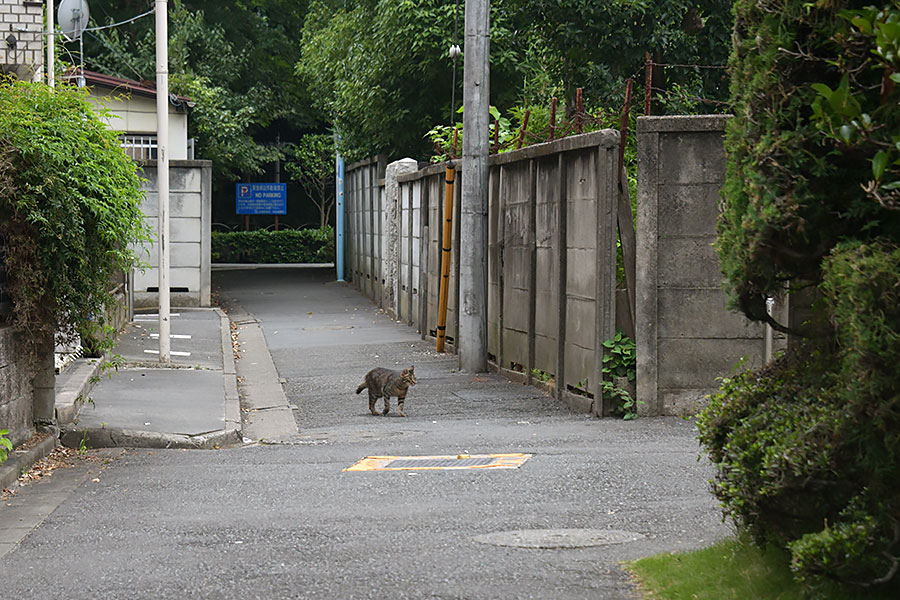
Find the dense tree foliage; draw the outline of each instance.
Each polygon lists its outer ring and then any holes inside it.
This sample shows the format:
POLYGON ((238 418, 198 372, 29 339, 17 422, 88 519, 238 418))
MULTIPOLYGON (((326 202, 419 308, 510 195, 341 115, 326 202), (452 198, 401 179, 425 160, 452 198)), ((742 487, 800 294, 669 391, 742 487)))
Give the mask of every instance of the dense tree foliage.
MULTIPOLYGON (((723 66, 727 55, 727 41, 731 22, 730 3, 723 0, 666 1, 624 0, 603 3, 580 0, 494 0, 491 4, 491 102, 507 115, 517 106, 547 106, 554 94, 572 111, 575 87, 583 87, 590 107, 619 110, 624 96, 624 80, 633 75, 642 76, 645 52, 650 52, 658 63, 723 66)), ((354 158, 375 154, 423 156, 429 148, 422 138, 438 124, 451 125, 452 64, 447 51, 455 36, 455 4, 433 0, 418 3, 381 0, 338 1, 313 0, 304 29, 299 73, 314 93, 314 102, 341 131, 343 150, 354 158)), ((658 98, 673 104, 672 110, 699 109, 695 101, 677 102, 675 97, 720 99, 726 94, 722 69, 675 67, 657 74, 658 98)), ((462 46, 464 22, 461 7, 458 39, 462 46)), ((462 84, 457 80, 456 102, 461 100, 462 84)))
POLYGON ((789 546, 796 577, 811 584, 824 577, 857 584, 897 587, 900 582, 900 389, 897 367, 900 362, 900 207, 897 203, 900 131, 900 52, 900 10, 895 4, 873 9, 864 2, 782 2, 776 4, 742 0, 737 3, 734 48, 731 60, 734 113, 727 132, 728 168, 717 247, 733 303, 752 319, 773 321, 765 313, 765 296, 782 291, 815 290, 814 326, 803 331, 812 337, 765 370, 727 380, 701 419, 701 438, 719 467, 714 488, 729 514, 760 539, 789 546))
POLYGON ((123 153, 115 134, 107 129, 82 91, 65 85, 54 90, 42 84, 4 81, 0 83, 0 192, 0 237, 4 245, 2 251, 17 327, 29 333, 25 339, 31 342, 53 332, 68 338, 78 334, 101 342, 115 332, 104 326, 104 316, 114 303, 109 288, 113 272, 135 268, 138 263, 133 246, 149 239, 140 206, 143 198, 135 164, 123 153))
POLYGON ((650 52, 653 62, 675 65, 696 65, 656 69, 654 77, 662 99, 667 99, 666 88, 673 86, 696 97, 722 101, 727 94, 727 81, 722 70, 702 68, 724 65, 728 55, 732 21, 730 0, 616 0, 604 2, 585 0, 504 0, 504 9, 510 13, 527 48, 539 49, 539 53, 532 53, 531 77, 540 77, 546 73, 561 86, 570 106, 576 87, 583 87, 587 96, 599 106, 617 106, 621 103, 624 79, 634 76, 642 82, 645 54, 650 52))
MULTIPOLYGON (((448 50, 454 39, 456 13, 454 3, 440 0, 417 2, 382 0, 343 1, 317 0, 311 3, 302 38, 302 56, 297 71, 313 93, 314 102, 341 133, 342 146, 349 158, 359 158, 384 152, 393 155, 424 155, 430 145, 422 138, 433 124, 449 120, 453 72, 448 50)), ((513 98, 521 79, 517 74, 516 56, 509 23, 498 3, 492 3, 492 91, 494 96, 513 98)), ((464 13, 461 6, 459 13, 459 40, 463 34, 464 13)), ((457 65, 461 77, 462 61, 457 65)), ((458 91, 456 97, 459 103, 462 94, 458 91)))
MULTIPOLYGON (((298 40, 306 15, 306 3, 289 0, 243 0, 236 2, 212 2, 200 0, 173 0, 169 2, 169 76, 171 90, 192 99, 196 103, 189 119, 189 135, 196 140, 196 156, 213 161, 213 221, 238 225, 234 212, 233 181, 275 180, 277 160, 285 158, 285 150, 308 134, 317 135, 329 130, 309 98, 310 92, 293 71, 300 52, 298 40)), ((155 38, 152 14, 133 22, 112 28, 87 33, 84 58, 87 68, 109 74, 139 80, 155 81, 155 38)), ((122 22, 153 8, 153 0, 91 0, 93 21, 99 25, 122 22)), ((302 187, 288 182, 289 217, 282 217, 282 225, 310 223, 319 220, 315 202, 309 202, 302 187)), ((71 53, 78 44, 70 45, 69 60, 78 61, 71 53)))
MULTIPOLYGON (((296 53, 288 35, 293 21, 304 13, 296 4, 290 11, 279 2, 234 3, 211 3, 176 0, 170 6, 169 40, 170 86, 173 92, 190 97, 196 104, 189 123, 190 133, 197 140, 199 156, 212 159, 215 173, 233 180, 243 175, 259 174, 278 152, 269 144, 277 133, 287 138, 316 123, 303 89, 291 72, 296 53), (281 10, 277 22, 271 22, 267 13, 281 10)), ((152 15, 127 26, 92 32, 85 56, 86 65, 107 74, 141 80, 155 80, 155 34, 152 15)), ((114 3, 101 3, 92 13, 96 16, 101 14, 111 21, 129 16, 153 3, 147 2, 137 6, 119 7, 114 3)))

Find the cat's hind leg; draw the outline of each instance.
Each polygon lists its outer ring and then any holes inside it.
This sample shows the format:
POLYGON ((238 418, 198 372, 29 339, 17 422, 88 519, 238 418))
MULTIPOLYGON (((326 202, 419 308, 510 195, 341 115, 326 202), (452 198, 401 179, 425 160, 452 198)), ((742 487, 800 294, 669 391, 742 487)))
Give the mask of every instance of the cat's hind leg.
POLYGON ((379 414, 375 407, 376 401, 378 400, 379 396, 378 396, 370 390, 369 393, 369 407, 370 411, 373 415, 378 416, 379 414))
POLYGON ((385 416, 389 413, 390 409, 390 396, 385 394, 384 399, 384 407, 382 413, 383 416, 385 416))

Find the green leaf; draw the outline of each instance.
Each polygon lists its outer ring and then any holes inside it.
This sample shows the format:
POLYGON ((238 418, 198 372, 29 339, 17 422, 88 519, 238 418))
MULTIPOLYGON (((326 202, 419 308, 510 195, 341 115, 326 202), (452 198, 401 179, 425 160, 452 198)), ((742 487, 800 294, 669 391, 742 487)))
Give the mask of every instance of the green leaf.
POLYGON ((871 35, 873 30, 871 21, 861 16, 857 16, 852 19, 851 23, 859 29, 863 33, 867 35, 871 35))
POLYGON ((884 173, 886 168, 890 161, 890 157, 888 153, 884 151, 878 151, 872 161, 872 169, 873 175, 876 181, 880 181, 884 173))
POLYGON ((845 124, 840 127, 839 132, 840 137, 847 143, 849 143, 854 129, 851 125, 845 124))
POLYGON ((831 88, 828 85, 820 83, 815 83, 811 85, 811 86, 815 91, 826 99, 828 99, 832 96, 833 92, 831 88))

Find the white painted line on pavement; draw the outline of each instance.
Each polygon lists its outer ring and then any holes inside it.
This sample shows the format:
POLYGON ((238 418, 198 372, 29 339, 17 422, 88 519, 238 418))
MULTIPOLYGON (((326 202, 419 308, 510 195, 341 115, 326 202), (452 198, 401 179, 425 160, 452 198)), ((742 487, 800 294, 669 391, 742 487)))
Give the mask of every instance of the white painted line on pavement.
MULTIPOLYGON (((170 351, 170 354, 174 356, 181 356, 188 357, 192 354, 189 352, 170 351)), ((154 354, 159 354, 159 350, 155 350, 145 349, 143 353, 154 354)))
MULTIPOLYGON (((170 339, 192 339, 192 335, 188 334, 170 334, 170 339)), ((158 339, 160 334, 156 333, 151 333, 150 336, 152 338, 158 339)))
MULTIPOLYGON (((158 321, 160 315, 152 313, 142 313, 134 315, 134 321, 137 322, 158 321)), ((179 317, 181 313, 170 313, 169 317, 179 317)))

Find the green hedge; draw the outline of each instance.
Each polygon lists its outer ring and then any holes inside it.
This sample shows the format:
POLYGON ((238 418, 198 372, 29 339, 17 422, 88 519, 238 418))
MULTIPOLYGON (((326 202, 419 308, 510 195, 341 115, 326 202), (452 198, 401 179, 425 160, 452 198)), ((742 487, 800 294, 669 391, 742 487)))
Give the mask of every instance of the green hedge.
POLYGON ((211 232, 211 247, 212 263, 239 263, 262 264, 287 263, 327 263, 334 262, 335 243, 334 229, 329 226, 319 229, 285 230, 277 231, 259 230, 255 231, 211 232))
POLYGON ((774 543, 789 550, 793 574, 813 594, 817 585, 829 579, 874 589, 900 599, 900 237, 900 63, 900 6, 895 2, 871 8, 867 0, 834 2, 736 0, 731 66, 733 119, 729 122, 726 140, 728 162, 717 248, 731 302, 753 320, 767 320, 765 297, 787 286, 790 292, 807 291, 816 298, 808 326, 799 327, 809 340, 791 344, 789 354, 759 371, 725 379, 699 420, 700 439, 717 467, 713 490, 729 516, 761 542, 774 543))
POLYGON ((897 375, 900 353, 900 247, 887 239, 869 243, 849 242, 838 245, 825 262, 821 293, 836 333, 832 339, 811 340, 763 370, 725 379, 699 420, 700 439, 718 468, 713 489, 729 516, 761 542, 773 542, 790 550, 793 570, 798 580, 811 584, 826 579, 896 590, 900 598, 900 579, 895 578, 900 532, 900 379, 897 375))

